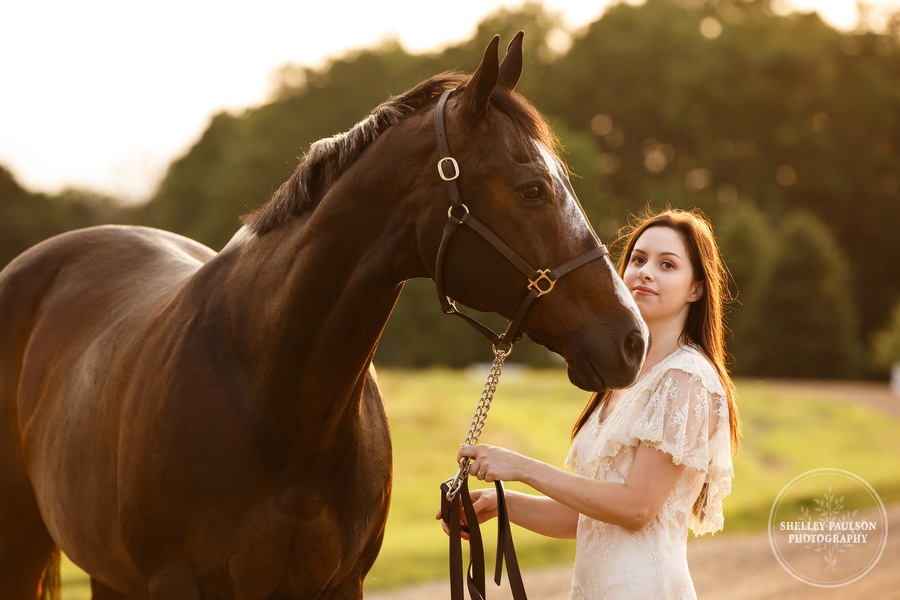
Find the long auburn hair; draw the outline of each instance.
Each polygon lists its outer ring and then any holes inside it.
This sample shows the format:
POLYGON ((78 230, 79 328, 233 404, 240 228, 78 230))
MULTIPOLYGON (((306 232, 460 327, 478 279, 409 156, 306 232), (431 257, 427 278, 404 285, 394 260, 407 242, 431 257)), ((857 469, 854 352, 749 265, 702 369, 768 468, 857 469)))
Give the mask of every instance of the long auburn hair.
MULTIPOLYGON (((709 220, 699 209, 685 210, 669 208, 661 212, 654 213, 648 209, 644 216, 636 223, 622 228, 612 246, 618 247, 624 244, 624 248, 617 260, 617 271, 623 276, 636 242, 643 232, 652 227, 668 227, 680 233, 687 247, 695 279, 704 283, 704 293, 690 307, 681 338, 682 343, 694 345, 708 357, 716 371, 724 387, 728 406, 732 455, 738 451, 740 436, 740 422, 736 402, 736 390, 726 365, 724 306, 730 299, 728 288, 729 273, 721 257, 709 220)), ((573 437, 585 424, 598 406, 608 401, 612 391, 608 390, 602 393, 594 393, 573 428, 573 437)))

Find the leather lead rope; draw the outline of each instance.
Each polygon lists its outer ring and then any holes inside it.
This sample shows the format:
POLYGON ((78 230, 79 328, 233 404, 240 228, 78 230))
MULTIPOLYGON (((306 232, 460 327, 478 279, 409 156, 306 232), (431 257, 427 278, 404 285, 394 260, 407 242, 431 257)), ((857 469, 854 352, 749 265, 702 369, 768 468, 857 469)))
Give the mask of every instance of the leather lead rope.
POLYGON ((503 561, 507 566, 507 575, 514 600, 526 600, 526 594, 513 542, 505 493, 502 481, 496 481, 495 486, 497 491, 498 511, 498 533, 497 552, 494 582, 499 586, 501 581, 503 561))
MULTIPOLYGON (((465 600, 465 591, 468 590, 470 600, 486 600, 485 571, 485 559, 483 541, 468 487, 467 480, 463 480, 458 493, 452 500, 448 500, 448 485, 446 481, 441 487, 442 517, 449 526, 449 560, 451 584, 451 600, 465 600), (469 538, 469 563, 464 576, 462 564, 462 531, 467 531, 469 538), (461 513, 465 514, 467 526, 461 526, 461 513)), ((506 563, 508 579, 513 600, 527 600, 525 589, 513 542, 504 487, 501 481, 494 481, 498 505, 497 527, 498 531, 494 583, 499 586, 502 580, 503 563, 506 563)))

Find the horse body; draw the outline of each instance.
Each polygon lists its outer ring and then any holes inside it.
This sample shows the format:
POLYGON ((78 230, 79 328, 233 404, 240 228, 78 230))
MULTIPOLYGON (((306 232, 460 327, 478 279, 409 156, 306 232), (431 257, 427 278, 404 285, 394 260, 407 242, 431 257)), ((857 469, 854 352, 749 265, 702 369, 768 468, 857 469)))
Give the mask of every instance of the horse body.
MULTIPOLYGON (((512 247, 528 248, 530 260, 554 265, 598 244, 553 157, 535 139, 514 140, 516 121, 500 110, 487 111, 489 99, 517 102, 508 90, 497 89, 496 39, 473 78, 428 81, 402 97, 410 108, 387 125, 374 122, 399 109, 391 104, 344 136, 321 142, 273 199, 219 254, 178 235, 142 227, 98 227, 57 236, 27 251, 0 273, 0 500, 0 585, 8 598, 34 598, 50 551, 57 546, 93 577, 95 597, 179 598, 357 598, 383 538, 391 485, 390 431, 371 362, 382 331, 406 279, 435 275, 433 264, 446 218, 445 191, 433 168, 437 160, 432 123, 435 91, 468 82, 447 114, 458 145, 462 192, 512 247), (310 195, 300 206, 297 191, 310 195)), ((522 326, 530 336, 566 357, 573 382, 590 389, 631 383, 643 360, 646 329, 606 257, 572 272, 531 308, 522 326)), ((523 279, 477 237, 463 231, 445 265, 446 286, 462 303, 513 318, 523 279)), ((514 84, 515 61, 504 60, 498 79, 514 84)))
MULTIPOLYGON (((115 589, 136 594, 178 583, 178 598, 191 588, 204 597, 267 597, 280 591, 307 598, 348 580, 358 588, 380 545, 390 486, 391 455, 384 409, 367 361, 400 289, 383 288, 380 303, 367 288, 352 298, 353 278, 331 260, 329 281, 344 282, 344 291, 317 287, 315 269, 304 269, 304 250, 282 252, 302 276, 293 282, 276 262, 246 278, 240 277, 241 254, 262 251, 246 242, 217 254, 165 233, 137 228, 99 228, 68 234, 36 248, 11 265, 9 281, 14 285, 17 273, 48 273, 48 281, 37 284, 35 298, 22 298, 19 284, 6 287, 1 307, 31 305, 39 315, 27 332, 11 332, 9 339, 28 339, 21 358, 3 356, 3 364, 21 363, 16 423, 4 423, 5 440, 20 434, 30 483, 51 537, 94 578, 115 589), (327 309, 284 300, 298 284, 332 299, 340 291, 345 298, 327 309), (346 348, 347 327, 369 330, 370 348, 346 348), (287 312, 270 320, 254 318, 267 310, 287 312), (106 277, 116 282, 114 291, 95 283, 106 277), (268 331, 262 322, 279 322, 281 331, 268 331), (373 305, 380 305, 382 314, 371 317, 373 305), (191 563, 196 573, 178 573, 191 563), (251 297, 254 309, 239 305, 251 297), (310 343, 322 352, 302 351, 310 343), (345 410, 359 418, 338 418, 345 410), (40 264, 53 259, 51 270, 40 264)), ((284 242, 275 235, 256 239, 265 246, 284 242)), ((335 246, 354 241, 334 237, 335 246)))

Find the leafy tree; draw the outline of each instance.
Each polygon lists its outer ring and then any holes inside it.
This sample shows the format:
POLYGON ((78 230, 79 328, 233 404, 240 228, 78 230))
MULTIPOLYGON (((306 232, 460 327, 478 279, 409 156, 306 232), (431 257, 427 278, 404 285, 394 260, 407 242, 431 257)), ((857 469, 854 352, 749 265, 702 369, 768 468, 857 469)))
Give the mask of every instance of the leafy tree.
POLYGON ((619 224, 611 203, 599 197, 594 192, 597 165, 599 160, 599 154, 590 134, 582 130, 573 130, 565 123, 551 117, 548 120, 562 147, 562 157, 569 168, 572 186, 584 209, 591 223, 604 239, 618 230, 619 224))
POLYGON ((752 374, 748 369, 749 365, 742 359, 753 351, 746 345, 753 340, 749 333, 756 324, 752 321, 755 304, 759 302, 762 275, 769 267, 773 254, 772 242, 773 231, 762 212, 749 203, 740 203, 732 209, 722 214, 716 226, 716 234, 722 256, 731 275, 731 295, 733 300, 727 312, 729 339, 727 344, 733 359, 733 372, 741 375, 752 374))
POLYGON ((0 167, 0 234, 0 266, 4 265, 29 246, 37 235, 35 230, 40 226, 38 222, 28 209, 31 203, 29 201, 30 194, 20 186, 13 176, 7 169, 0 167))
POLYGON ((110 198, 84 190, 68 189, 57 195, 34 194, 21 187, 9 171, 0 165, 0 268, 28 248, 52 236, 71 229, 112 222, 119 222, 125 219, 125 212, 117 202, 110 198))
POLYGON ((850 281, 848 265, 827 228, 814 216, 805 212, 792 212, 782 223, 774 243, 774 256, 760 278, 752 311, 740 332, 747 345, 748 371, 761 376, 837 378, 859 376, 861 363, 861 347, 857 331, 857 317, 850 292, 850 281))

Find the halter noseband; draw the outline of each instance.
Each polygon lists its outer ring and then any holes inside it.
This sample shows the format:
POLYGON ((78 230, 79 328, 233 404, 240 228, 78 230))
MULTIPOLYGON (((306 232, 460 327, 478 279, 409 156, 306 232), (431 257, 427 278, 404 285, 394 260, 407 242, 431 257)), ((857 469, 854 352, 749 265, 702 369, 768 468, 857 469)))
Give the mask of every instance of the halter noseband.
POLYGON ((446 182, 450 200, 447 223, 444 228, 436 259, 435 282, 439 299, 444 313, 460 316, 492 342, 495 348, 505 348, 507 353, 523 334, 519 328, 531 303, 537 298, 551 292, 559 278, 587 263, 607 255, 609 250, 602 244, 552 269, 536 269, 532 267, 504 242, 471 214, 461 200, 457 180, 460 174, 459 164, 451 155, 444 120, 445 106, 450 95, 455 90, 445 90, 438 101, 434 117, 437 141, 440 157, 437 164, 438 175, 446 182), (488 242, 529 279, 526 293, 505 332, 499 335, 475 319, 457 309, 455 302, 445 294, 443 282, 444 258, 451 239, 461 224, 467 225, 488 242))

